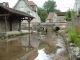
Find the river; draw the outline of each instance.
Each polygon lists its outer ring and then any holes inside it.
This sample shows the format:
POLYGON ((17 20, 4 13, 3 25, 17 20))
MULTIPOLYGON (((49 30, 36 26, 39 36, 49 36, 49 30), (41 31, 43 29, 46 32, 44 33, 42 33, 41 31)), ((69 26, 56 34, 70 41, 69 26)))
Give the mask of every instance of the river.
POLYGON ((48 31, 47 35, 40 35, 35 33, 30 35, 30 44, 32 45, 32 48, 27 47, 29 46, 29 41, 28 37, 29 37, 28 35, 16 37, 15 38, 11 38, 1 39, 0 42, 0 60, 69 60, 69 55, 67 51, 65 43, 63 39, 60 35, 56 35, 55 33, 51 32, 49 33, 48 31))

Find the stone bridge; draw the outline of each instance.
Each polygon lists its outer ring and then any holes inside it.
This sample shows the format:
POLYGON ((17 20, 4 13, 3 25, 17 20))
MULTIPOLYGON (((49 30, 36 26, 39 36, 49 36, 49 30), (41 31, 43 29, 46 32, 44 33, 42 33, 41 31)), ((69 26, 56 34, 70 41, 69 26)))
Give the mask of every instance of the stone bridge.
POLYGON ((37 24, 33 24, 33 28, 34 30, 38 30, 38 29, 43 27, 44 28, 50 30, 52 30, 52 27, 56 26, 52 23, 39 23, 37 24))
POLYGON ((67 23, 65 22, 60 22, 62 23, 58 22, 60 23, 56 22, 54 23, 41 23, 33 24, 33 30, 37 30, 42 27, 47 29, 48 30, 52 30, 52 28, 57 27, 59 27, 61 29, 66 27, 67 25, 67 23))

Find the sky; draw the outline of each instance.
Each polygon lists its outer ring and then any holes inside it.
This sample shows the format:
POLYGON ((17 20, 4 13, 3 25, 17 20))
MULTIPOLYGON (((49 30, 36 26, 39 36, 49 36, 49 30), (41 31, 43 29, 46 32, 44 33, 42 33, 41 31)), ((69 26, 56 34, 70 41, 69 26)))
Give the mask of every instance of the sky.
MULTIPOLYGON (((63 12, 69 10, 67 9, 72 9, 74 6, 75 0, 53 0, 56 2, 57 8, 58 9, 62 11, 63 12)), ((46 1, 48 0, 39 0, 41 1, 37 0, 30 0, 28 1, 33 1, 38 7, 42 7, 45 2, 46 1)), ((15 5, 18 0, 0 0, 0 2, 9 2, 9 6, 12 7, 15 5)))

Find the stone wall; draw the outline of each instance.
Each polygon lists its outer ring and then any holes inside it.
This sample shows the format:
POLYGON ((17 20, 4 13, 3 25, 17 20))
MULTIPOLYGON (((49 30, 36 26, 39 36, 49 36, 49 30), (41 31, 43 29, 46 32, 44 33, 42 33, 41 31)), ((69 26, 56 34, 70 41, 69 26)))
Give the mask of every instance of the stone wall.
POLYGON ((19 27, 19 21, 17 20, 13 20, 12 25, 12 31, 18 31, 19 27))
POLYGON ((65 17, 66 16, 58 16, 57 19, 58 22, 66 22, 65 17))
POLYGON ((4 19, 0 17, 0 32, 5 32, 5 23, 4 19))
POLYGON ((41 23, 33 25, 33 30, 37 30, 42 27, 48 30, 52 30, 52 26, 53 28, 55 24, 53 23, 41 23))
MULTIPOLYGON (((12 23, 12 31, 18 31, 19 27, 19 21, 17 20, 13 20, 12 23)), ((0 33, 3 32, 5 32, 5 20, 4 19, 0 17, 0 33)), ((7 31, 10 31, 10 23, 11 22, 7 21, 7 24, 8 28, 7 26, 7 31)))

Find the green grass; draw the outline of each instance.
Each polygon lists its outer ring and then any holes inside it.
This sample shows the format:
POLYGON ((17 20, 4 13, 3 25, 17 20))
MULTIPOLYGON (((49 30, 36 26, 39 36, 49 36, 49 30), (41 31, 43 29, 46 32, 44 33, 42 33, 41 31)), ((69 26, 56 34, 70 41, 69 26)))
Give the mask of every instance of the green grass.
POLYGON ((70 27, 66 30, 66 34, 67 32, 70 39, 70 43, 71 42, 75 43, 79 48, 80 46, 80 31, 79 31, 75 28, 70 27))
POLYGON ((0 36, 0 39, 4 39, 8 37, 9 38, 13 38, 19 36, 27 35, 29 33, 22 33, 18 34, 10 34, 6 36, 4 35, 5 36, 0 36))

